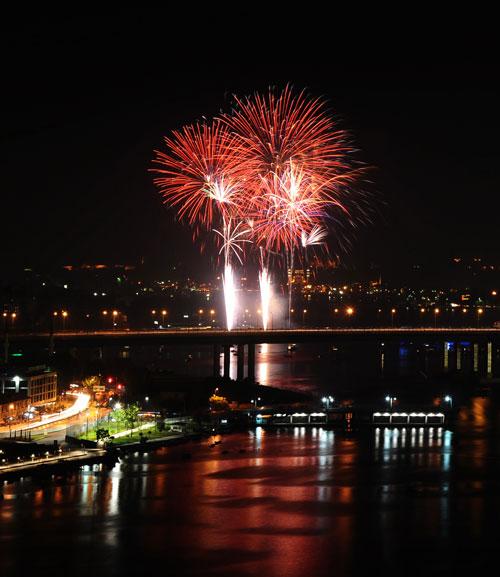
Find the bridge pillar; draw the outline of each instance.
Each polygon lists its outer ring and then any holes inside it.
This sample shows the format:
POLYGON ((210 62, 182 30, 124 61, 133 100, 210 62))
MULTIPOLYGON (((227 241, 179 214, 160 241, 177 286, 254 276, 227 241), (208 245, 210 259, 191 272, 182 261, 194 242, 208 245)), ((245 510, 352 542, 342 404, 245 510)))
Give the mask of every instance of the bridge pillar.
POLYGON ((460 371, 462 367, 462 348, 460 344, 461 343, 456 343, 456 371, 460 371))
POLYGON ((487 345, 487 377, 488 379, 492 378, 493 374, 493 361, 492 346, 492 342, 488 342, 487 345))
POLYGON ((445 371, 448 371, 449 365, 449 343, 445 340, 443 347, 443 367, 445 371))
POLYGON ((219 378, 220 376, 220 345, 216 344, 214 344, 213 349, 213 377, 219 378))
POLYGON ((478 372, 479 370, 479 344, 474 342, 473 347, 473 372, 478 372))
POLYGON ((255 343, 249 343, 248 345, 247 372, 248 379, 251 383, 255 382, 255 343))
POLYGON ((244 378, 244 364, 245 350, 245 346, 244 344, 240 344, 238 345, 237 346, 237 381, 242 381, 244 378))
POLYGON ((230 345, 224 345, 224 349, 223 370, 223 377, 229 379, 230 377, 230 345))

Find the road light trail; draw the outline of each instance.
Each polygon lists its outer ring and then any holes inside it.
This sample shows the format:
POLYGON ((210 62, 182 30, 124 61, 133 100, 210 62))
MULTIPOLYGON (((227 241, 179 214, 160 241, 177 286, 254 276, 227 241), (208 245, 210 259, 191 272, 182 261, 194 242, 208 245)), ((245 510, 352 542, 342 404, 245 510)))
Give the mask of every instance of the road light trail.
POLYGON ((30 430, 34 430, 57 422, 66 420, 76 416, 88 409, 90 402, 90 395, 85 393, 67 393, 67 396, 72 396, 76 397, 75 403, 70 407, 60 412, 42 416, 40 421, 25 424, 25 423, 0 428, 0 433, 5 432, 21 430, 23 431, 30 430))

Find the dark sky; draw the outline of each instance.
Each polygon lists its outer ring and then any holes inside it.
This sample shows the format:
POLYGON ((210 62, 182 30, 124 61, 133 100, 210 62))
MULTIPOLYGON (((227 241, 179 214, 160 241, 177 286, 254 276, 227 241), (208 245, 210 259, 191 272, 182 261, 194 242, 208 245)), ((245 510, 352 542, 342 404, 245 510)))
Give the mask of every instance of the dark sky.
POLYGON ((124 14, 103 20, 59 16, 17 20, 2 38, 3 68, 0 183, 2 194, 2 259, 4 274, 10 267, 31 266, 39 268, 78 262, 136 262, 143 256, 158 273, 175 260, 183 259, 189 268, 198 270, 200 258, 190 242, 190 233, 173 221, 173 216, 163 208, 147 171, 154 149, 161 146, 162 136, 178 126, 227 107, 233 92, 243 94, 288 82, 327 98, 360 149, 359 158, 373 167, 371 188, 381 202, 372 226, 360 232, 346 263, 362 266, 371 260, 397 269, 402 263, 474 252, 496 255, 500 247, 497 194, 500 187, 499 96, 493 84, 496 68, 486 48, 476 44, 473 52, 461 35, 431 45, 419 34, 417 42, 401 43, 406 31, 383 41, 373 32, 363 45, 360 31, 342 40, 332 24, 316 35, 309 25, 310 36, 299 38, 296 28, 285 33, 272 16, 269 25, 253 28, 254 21, 243 14, 234 15, 248 24, 239 28, 224 25, 217 15, 192 21, 190 15, 167 19, 124 14))

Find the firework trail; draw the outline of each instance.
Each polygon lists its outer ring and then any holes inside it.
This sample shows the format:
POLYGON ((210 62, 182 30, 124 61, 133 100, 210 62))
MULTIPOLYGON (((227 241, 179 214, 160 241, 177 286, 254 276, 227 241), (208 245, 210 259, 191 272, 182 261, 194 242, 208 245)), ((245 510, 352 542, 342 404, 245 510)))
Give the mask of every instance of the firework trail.
POLYGON ((213 231, 221 237, 222 243, 219 254, 224 253, 224 259, 223 288, 226 314, 226 325, 228 330, 232 330, 235 324, 237 306, 236 291, 236 286, 233 269, 231 263, 231 256, 235 256, 242 265, 243 263, 242 256, 244 251, 243 247, 244 243, 252 242, 247 238, 242 238, 248 235, 249 229, 244 228, 244 223, 240 221, 234 227, 231 218, 223 217, 223 231, 215 230, 213 231))
POLYGON ((237 306, 236 289, 233 270, 231 264, 227 264, 224 266, 223 281, 223 287, 226 318, 226 326, 228 331, 231 331, 235 324, 235 318, 237 306))
POLYGON ((262 321, 263 329, 267 331, 271 312, 272 290, 271 279, 269 269, 264 260, 264 251, 261 246, 260 270, 259 273, 259 283, 261 303, 262 321))

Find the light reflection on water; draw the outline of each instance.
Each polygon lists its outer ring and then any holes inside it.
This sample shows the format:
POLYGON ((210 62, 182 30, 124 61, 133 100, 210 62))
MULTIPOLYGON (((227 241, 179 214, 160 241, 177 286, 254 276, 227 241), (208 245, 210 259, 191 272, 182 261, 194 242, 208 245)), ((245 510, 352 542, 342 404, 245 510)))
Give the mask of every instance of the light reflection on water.
POLYGON ((220 445, 210 448, 207 442, 128 456, 112 467, 90 467, 70 476, 34 483, 29 479, 4 487, 5 498, 0 502, 0 575, 26 574, 33 558, 50 575, 79 574, 135 575, 167 569, 173 575, 252 575, 280 576, 367 575, 367 562, 371 572, 398 570, 406 575, 429 574, 455 567, 482 567, 499 536, 497 519, 500 512, 500 454, 497 428, 493 434, 486 424, 493 422, 491 401, 479 399, 470 404, 470 417, 460 420, 455 431, 439 427, 379 428, 351 434, 318 428, 297 427, 275 431, 261 428, 225 437, 220 445), (426 554, 413 554, 416 548, 426 554))

